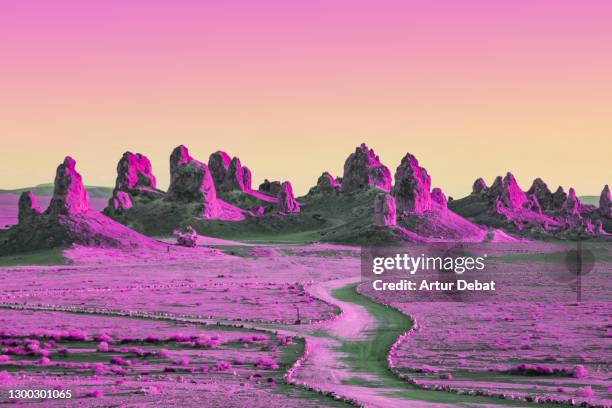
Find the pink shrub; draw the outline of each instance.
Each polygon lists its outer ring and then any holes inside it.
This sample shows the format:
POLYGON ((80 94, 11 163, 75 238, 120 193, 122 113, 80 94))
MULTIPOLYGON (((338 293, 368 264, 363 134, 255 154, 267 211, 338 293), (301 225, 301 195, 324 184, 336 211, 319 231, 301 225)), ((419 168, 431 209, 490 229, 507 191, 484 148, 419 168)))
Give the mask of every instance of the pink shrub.
POLYGON ((98 398, 104 397, 104 395, 103 391, 99 390, 95 389, 97 390, 93 390, 87 394, 87 397, 98 398))
POLYGON ((91 367, 93 372, 93 374, 100 375, 106 374, 107 373, 107 369, 106 366, 102 363, 93 363, 91 367))
POLYGON ((174 361, 174 363, 178 365, 182 365, 184 366, 188 365, 190 360, 186 357, 182 357, 174 361))
POLYGON ((574 367, 573 376, 573 377, 581 379, 587 377, 588 373, 588 372, 584 366, 582 365, 577 365, 574 367))
POLYGON ((12 377, 10 373, 6 371, 0 371, 0 383, 4 383, 8 382, 12 380, 12 377))
POLYGON ((43 366, 47 366, 51 364, 50 358, 44 357, 39 360, 39 365, 43 366))
POLYGON ((220 361, 216 363, 215 368, 216 371, 226 371, 231 369, 232 367, 232 365, 230 363, 222 361, 220 361))
POLYGON ((106 341, 102 341, 98 344, 97 351, 100 352, 108 352, 109 350, 109 346, 107 342, 106 341))
POLYGON ((200 371, 203 373, 208 373, 209 369, 210 368, 206 365, 202 365, 201 367, 200 365, 200 371))
POLYGON ((6 362, 10 361, 10 356, 6 355, 0 355, 0 363, 6 362))
POLYGON ((255 366, 258 368, 263 369, 277 370, 279 369, 279 365, 273 360, 268 358, 260 358, 257 362, 255 366))
POLYGON ((110 336, 105 333, 101 333, 95 337, 95 340, 101 342, 112 343, 113 341, 113 340, 110 336))
POLYGON ((124 360, 123 358, 119 357, 112 357, 110 361, 111 364, 118 365, 126 366, 131 365, 131 362, 128 360, 124 360))
POLYGON ((166 349, 161 349, 157 352, 157 356, 161 358, 170 358, 170 352, 166 349))
POLYGON ((578 397, 589 398, 590 398, 594 396, 594 392, 591 387, 592 386, 586 386, 584 387, 579 388, 576 390, 576 394, 578 397))

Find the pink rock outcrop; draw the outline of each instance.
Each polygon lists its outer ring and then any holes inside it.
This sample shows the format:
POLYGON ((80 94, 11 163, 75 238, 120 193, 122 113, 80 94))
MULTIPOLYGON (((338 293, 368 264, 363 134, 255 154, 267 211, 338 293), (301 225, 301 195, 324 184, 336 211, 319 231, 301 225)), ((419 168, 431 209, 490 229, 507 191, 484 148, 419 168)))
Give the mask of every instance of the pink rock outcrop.
POLYGON ((506 208, 513 209, 522 209, 528 202, 527 196, 518 185, 514 176, 512 173, 508 172, 502 180, 498 191, 497 184, 495 190, 492 186, 491 190, 494 190, 501 199, 502 203, 506 208))
POLYGON ((117 165, 117 176, 115 188, 120 191, 127 191, 139 189, 156 188, 156 179, 153 174, 150 160, 146 156, 139 153, 125 152, 117 165))
POLYGON ((279 192, 277 197, 278 207, 278 212, 284 214, 295 213, 299 213, 301 209, 299 204, 295 198, 293 193, 292 186, 290 182, 287 181, 282 183, 281 188, 279 192))
POLYGON ((113 210, 120 211, 129 209, 133 207, 133 202, 130 194, 124 191, 114 191, 113 196, 110 200, 109 204, 113 210))
POLYGON ((528 197, 532 195, 536 197, 541 209, 546 210, 553 210, 553 194, 550 190, 545 182, 540 178, 536 178, 533 182, 531 187, 527 192, 528 197))
POLYGON ((154 197, 162 194, 156 187, 156 179, 152 171, 151 161, 145 156, 139 153, 125 152, 119 161, 117 167, 117 176, 112 197, 110 198, 108 207, 104 210, 106 214, 111 215, 133 207, 133 195, 141 195, 145 196, 150 194, 154 197))
POLYGON ((316 185, 310 189, 309 194, 329 194, 334 193, 340 191, 341 187, 340 182, 336 179, 328 172, 324 172, 318 179, 316 185))
POLYGON ((570 188, 565 202, 562 207, 563 214, 570 216, 579 216, 582 205, 576 195, 574 188, 570 188))
POLYGON ((431 192, 431 197, 432 201, 440 205, 445 208, 447 208, 448 201, 447 198, 444 193, 440 188, 433 188, 431 192))
POLYGON ((90 207, 88 194, 83 184, 81 175, 76 170, 76 162, 72 157, 67 156, 62 164, 58 166, 55 179, 53 196, 46 212, 51 215, 67 215, 83 213, 87 212, 90 207))
POLYGON ((267 179, 265 179, 264 182, 259 185, 258 190, 261 192, 269 194, 276 196, 281 189, 281 182, 279 181, 270 181, 267 179))
POLYGON ((250 170, 247 166, 242 166, 240 159, 236 157, 232 158, 225 152, 221 151, 217 151, 209 157, 209 166, 213 179, 218 190, 227 192, 232 191, 252 192, 252 175, 250 170))
POLYGON ((559 186, 552 196, 552 208, 557 210, 561 210, 567 198, 567 195, 564 190, 563 187, 559 186))
POLYGON ((21 224, 26 223, 30 223, 39 216, 42 212, 38 206, 34 194, 29 191, 23 192, 20 196, 18 204, 18 222, 21 224))
POLYGON ((419 166, 419 163, 415 156, 407 153, 402 160, 395 173, 395 184, 393 190, 393 194, 397 203, 397 207, 400 212, 406 212, 418 214, 431 210, 431 195, 430 191, 431 185, 431 179, 425 168, 419 166))
POLYGON ((211 154, 209 158, 208 165, 212 176, 216 186, 220 186, 222 185, 230 166, 231 160, 230 156, 226 152, 222 151, 218 151, 211 154))
POLYGON ((599 211, 603 218, 612 218, 612 201, 610 189, 606 184, 601 193, 599 203, 599 211))
POLYGON ((472 190, 472 194, 478 194, 485 193, 488 191, 488 187, 486 183, 483 178, 478 178, 473 184, 472 190))
POLYGON ((362 189, 368 187, 375 187, 388 192, 391 188, 391 174, 388 168, 383 164, 373 150, 368 148, 365 144, 361 144, 346 160, 344 166, 344 172, 342 180, 342 192, 350 192, 362 189))
POLYGON ((391 194, 385 193, 380 193, 376 195, 374 203, 374 215, 373 224, 377 226, 397 226, 397 214, 396 203, 395 199, 391 194))
POLYGON ((209 169, 207 165, 192 158, 189 153, 188 149, 184 146, 180 144, 172 153, 170 159, 171 178, 168 193, 169 199, 181 202, 197 202, 202 204, 201 209, 201 215, 205 218, 216 218, 219 208, 214 182, 209 169))

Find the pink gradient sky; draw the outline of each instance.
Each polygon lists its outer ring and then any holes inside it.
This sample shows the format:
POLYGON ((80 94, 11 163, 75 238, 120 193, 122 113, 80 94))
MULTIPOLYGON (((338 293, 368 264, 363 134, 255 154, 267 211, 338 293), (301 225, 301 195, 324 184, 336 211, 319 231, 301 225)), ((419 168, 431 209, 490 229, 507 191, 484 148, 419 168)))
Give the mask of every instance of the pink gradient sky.
POLYGON ((612 183, 611 149, 612 133, 612 5, 611 1, 468 1, 134 1, 0 1, 0 133, 2 140, 0 188, 22 187, 52 180, 55 167, 67 153, 73 155, 87 184, 113 185, 117 161, 125 149, 149 155, 162 188, 167 185, 169 151, 180 142, 187 145, 195 156, 205 161, 210 153, 220 148, 240 157, 253 171, 255 184, 266 178, 291 180, 299 194, 305 192, 325 169, 340 175, 345 157, 363 140, 373 147, 393 172, 406 151, 415 154, 432 175, 433 183, 455 197, 465 195, 478 175, 488 180, 511 169, 526 190, 534 177, 541 176, 552 186, 575 186, 579 194, 598 194, 604 183, 612 183))

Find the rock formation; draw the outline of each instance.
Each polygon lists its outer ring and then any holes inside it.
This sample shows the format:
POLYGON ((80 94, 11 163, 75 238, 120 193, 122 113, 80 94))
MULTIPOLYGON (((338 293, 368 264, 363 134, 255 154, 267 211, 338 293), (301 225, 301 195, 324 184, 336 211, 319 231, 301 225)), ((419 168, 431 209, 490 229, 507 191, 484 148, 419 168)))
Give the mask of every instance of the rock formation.
POLYGON ((545 182, 540 178, 536 178, 533 182, 531 187, 527 192, 528 197, 532 195, 536 197, 541 209, 546 210, 553 210, 553 194, 550 190, 545 182))
POLYGON ((33 222, 42 212, 37 205, 36 199, 33 193, 29 191, 23 192, 20 196, 18 206, 18 221, 20 224, 29 223, 33 222))
POLYGON ((485 193, 488 191, 488 187, 483 179, 484 178, 478 178, 474 183, 472 189, 472 194, 480 194, 485 193))
POLYGON ((442 207, 447 208, 448 201, 447 198, 444 193, 440 188, 433 188, 431 192, 431 199, 432 201, 437 203, 442 206, 442 207))
POLYGON ((117 165, 117 176, 115 188, 120 191, 128 191, 141 189, 154 188, 156 187, 156 179, 152 172, 152 167, 148 158, 140 153, 125 152, 117 165))
POLYGON ((53 196, 46 212, 51 215, 58 215, 63 214, 70 215, 84 213, 89 210, 89 196, 83 184, 81 176, 76 170, 76 163, 74 159, 69 156, 67 156, 62 164, 58 166, 55 179, 53 196))
POLYGON ((599 203, 599 211, 602 217, 607 218, 612 218, 612 201, 610 189, 606 184, 601 193, 599 203))
POLYGON ((282 183, 281 188, 279 192, 277 197, 278 205, 278 212, 284 214, 295 213, 299 213, 301 209, 299 204, 295 198, 293 194, 292 186, 290 182, 287 181, 282 183))
POLYGON ((105 211, 108 214, 132 208, 133 204, 132 196, 137 195, 149 196, 151 198, 160 196, 162 192, 156 189, 156 179, 152 171, 151 163, 147 157, 139 153, 125 152, 119 161, 117 167, 117 177, 113 194, 109 201, 109 205, 105 211))
POLYGON ((197 246, 198 244, 199 237, 196 231, 190 226, 185 227, 177 229, 173 231, 173 233, 177 240, 177 245, 186 247, 190 247, 192 248, 197 246))
POLYGON ((580 210, 582 205, 576 195, 574 188, 570 188, 565 202, 562 207, 562 214, 569 216, 580 216, 580 210))
POLYGON ((252 187, 251 185, 252 179, 251 171, 246 166, 242 166, 239 158, 235 157, 230 160, 230 156, 226 153, 222 151, 217 151, 210 156, 208 164, 216 187, 219 191, 229 192, 233 191, 252 192, 252 187))
POLYGON ((324 172, 318 179, 316 185, 310 189, 309 194, 329 194, 334 193, 340 191, 341 187, 340 183, 328 172, 324 172))
POLYGON ((342 192, 350 192, 362 189, 368 187, 375 187, 387 192, 391 190, 391 174, 388 168, 380 162, 380 160, 373 150, 368 148, 365 144, 361 144, 346 160, 344 166, 344 172, 342 180, 342 192))
POLYGON ((171 171, 170 184, 168 191, 168 197, 172 200, 182 202, 194 202, 201 203, 201 215, 205 218, 215 218, 218 212, 218 207, 216 191, 213 179, 210 171, 207 165, 194 159, 189 155, 189 151, 185 146, 181 145, 174 149, 170 158, 170 167, 171 171))
POLYGON ((226 152, 222 151, 218 151, 210 155, 208 163, 208 166, 216 186, 219 187, 222 185, 230 166, 231 160, 230 156, 226 152))
POLYGON ((275 196, 276 196, 281 189, 281 185, 280 181, 270 181, 266 178, 263 183, 260 184, 258 189, 261 193, 262 192, 275 196))
MULTIPOLYGON (((499 192, 495 192, 501 199, 502 203, 506 208, 513 209, 521 209, 527 204, 528 200, 526 194, 521 189, 512 173, 508 172, 502 180, 499 192)), ((494 190, 492 186, 492 190, 494 190)))
POLYGON ((418 160, 408 152, 402 160, 395 173, 395 184, 393 190, 393 194, 396 200, 398 209, 401 213, 405 211, 409 213, 420 214, 431 209, 431 195, 430 191, 431 185, 431 180, 425 169, 419 166, 418 160))
POLYGON ((56 173, 53 197, 46 211, 42 213, 36 205, 34 196, 28 192, 22 194, 19 201, 19 223, 11 228, 6 233, 6 240, 0 247, 0 254, 14 253, 77 244, 88 246, 110 247, 126 250, 145 247, 161 249, 162 245, 124 226, 97 212, 89 210, 89 199, 81 178, 76 169, 76 162, 68 156, 58 167, 56 173))
POLYGON ((553 193, 552 198, 552 208, 558 210, 562 209, 563 206, 567 198, 567 194, 564 191, 563 187, 559 186, 557 190, 553 193))
POLYGON ((395 198, 391 194, 385 193, 380 193, 376 195, 374 203, 374 218, 373 223, 377 226, 393 226, 397 225, 396 210, 396 205, 395 198))

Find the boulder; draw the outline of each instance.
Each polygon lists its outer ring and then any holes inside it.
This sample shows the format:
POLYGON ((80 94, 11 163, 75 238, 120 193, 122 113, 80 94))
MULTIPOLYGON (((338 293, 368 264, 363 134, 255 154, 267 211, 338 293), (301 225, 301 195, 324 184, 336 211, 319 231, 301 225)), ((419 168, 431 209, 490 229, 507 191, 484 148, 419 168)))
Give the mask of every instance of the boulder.
POLYGON ((601 193, 599 203, 599 211, 603 218, 612 218, 612 202, 610 188, 606 184, 601 193))
POLYGON ((151 188, 156 189, 156 179, 152 172, 152 167, 148 158, 140 153, 125 152, 117 165, 117 177, 115 186, 115 190, 128 192, 134 190, 151 188))
POLYGON ((190 226, 185 227, 177 229, 173 231, 174 234, 177 240, 177 245, 187 247, 196 247, 198 244, 199 237, 196 231, 190 226))
POLYGON ((580 216, 581 203, 577 197, 574 188, 570 188, 565 202, 562 207, 562 214, 569 216, 580 216))
POLYGON ((473 184, 472 190, 472 194, 480 194, 485 193, 488 191, 488 187, 485 182, 483 178, 478 178, 473 184))
POLYGON ((287 181, 282 183, 281 188, 277 196, 278 208, 278 212, 283 214, 294 213, 299 213, 301 209, 299 204, 295 198, 293 192, 292 187, 290 182, 287 181))
POLYGON ((444 193, 440 188, 433 188, 431 192, 431 197, 432 201, 437 203, 442 206, 442 207, 447 208, 448 201, 447 198, 444 193))
POLYGON ((76 163, 74 159, 69 156, 67 156, 62 164, 58 166, 55 179, 53 196, 46 212, 50 215, 68 215, 84 213, 88 211, 90 207, 88 194, 83 184, 81 176, 76 170, 76 163))
POLYGON ((374 217, 373 224, 377 226, 397 226, 396 205, 395 198, 391 194, 385 193, 380 193, 376 195, 374 203, 374 217))
POLYGON ((276 196, 279 192, 281 189, 281 182, 279 181, 270 181, 266 178, 263 183, 260 184, 258 190, 262 192, 276 196))
POLYGON ((169 199, 181 202, 194 202, 201 203, 201 215, 205 218, 215 218, 218 213, 218 204, 215 186, 209 169, 207 165, 194 159, 189 155, 189 151, 185 146, 181 145, 174 149, 170 158, 171 178, 168 193, 169 199))
POLYGON ((19 224, 23 224, 30 223, 36 219, 42 212, 38 206, 34 194, 28 191, 21 193, 18 204, 18 220, 19 224))
POLYGON ((133 207, 133 202, 128 192, 122 191, 117 191, 115 190, 111 199, 109 205, 111 205, 113 210, 120 211, 129 209, 133 207))
POLYGON ((395 183, 393 192, 399 212, 406 212, 418 214, 431 210, 431 195, 430 191, 431 183, 431 179, 425 168, 419 166, 418 160, 408 152, 402 160, 395 173, 395 183))
POLYGON ((344 172, 342 180, 342 192, 350 192, 369 187, 375 187, 387 192, 391 190, 391 174, 388 168, 380 162, 380 160, 373 150, 368 148, 365 144, 361 144, 346 160, 344 166, 344 172))

